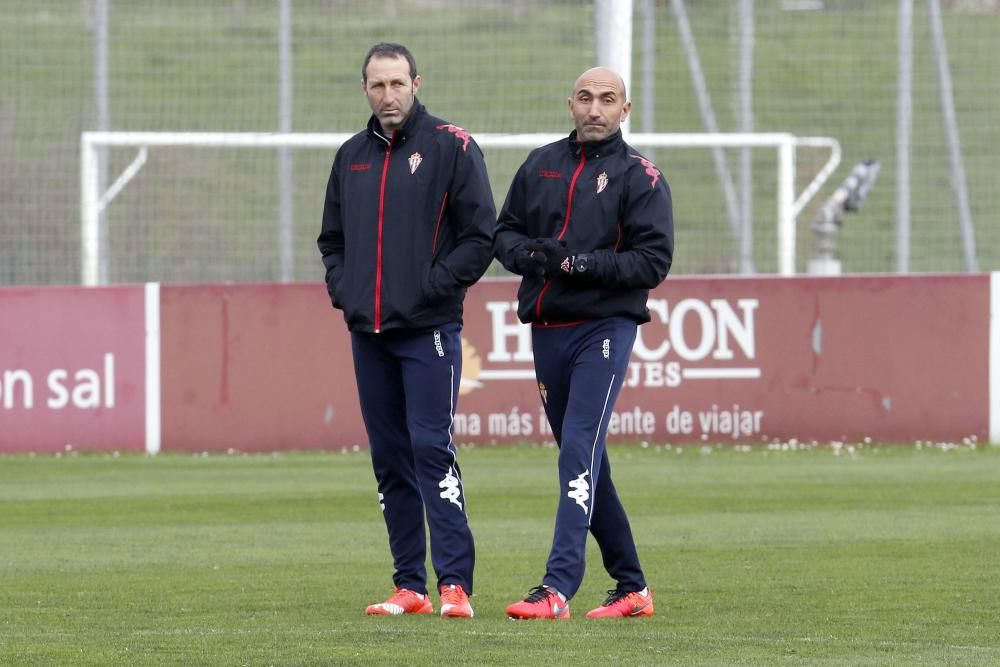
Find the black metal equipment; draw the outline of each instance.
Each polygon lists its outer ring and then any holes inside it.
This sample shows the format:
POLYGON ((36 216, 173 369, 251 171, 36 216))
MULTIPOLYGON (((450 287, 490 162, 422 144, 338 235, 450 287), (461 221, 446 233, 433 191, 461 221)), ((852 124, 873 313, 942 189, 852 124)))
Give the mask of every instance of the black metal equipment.
POLYGON ((873 187, 880 168, 879 161, 872 159, 868 159, 855 166, 851 173, 827 200, 818 212, 812 228, 816 241, 816 257, 808 261, 808 273, 814 275, 839 275, 841 271, 841 262, 836 256, 836 236, 843 224, 844 212, 855 212, 859 210, 863 201, 873 187))

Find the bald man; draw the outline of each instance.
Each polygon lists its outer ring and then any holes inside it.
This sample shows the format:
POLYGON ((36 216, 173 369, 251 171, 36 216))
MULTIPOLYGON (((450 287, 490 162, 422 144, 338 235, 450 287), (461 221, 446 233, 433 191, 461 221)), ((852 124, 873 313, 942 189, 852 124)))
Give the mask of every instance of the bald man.
POLYGON ((673 260, 673 230, 671 192, 660 170, 623 140, 620 126, 632 108, 620 74, 601 66, 584 72, 576 81, 567 106, 576 128, 567 138, 533 150, 516 174, 499 217, 494 249, 497 257, 508 270, 522 276, 518 294, 520 321, 531 324, 536 377, 541 400, 559 448, 559 497, 553 541, 542 583, 506 609, 509 617, 519 619, 568 619, 570 603, 584 577, 587 532, 593 535, 600 549, 604 566, 616 584, 604 602, 587 613, 587 618, 646 617, 654 614, 653 597, 641 567, 628 520, 611 478, 605 440, 610 415, 625 376, 638 325, 651 320, 646 305, 649 290, 664 281, 673 260))

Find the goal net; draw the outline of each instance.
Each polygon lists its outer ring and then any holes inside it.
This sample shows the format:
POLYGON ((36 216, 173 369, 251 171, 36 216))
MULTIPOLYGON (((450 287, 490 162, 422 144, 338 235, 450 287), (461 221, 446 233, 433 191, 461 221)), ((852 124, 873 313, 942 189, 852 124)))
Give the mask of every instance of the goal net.
MULTIPOLYGON (((81 281, 86 285, 128 282, 244 282, 317 280, 322 274, 315 244, 320 225, 326 183, 334 153, 351 134, 187 133, 157 132, 84 132, 81 137, 81 281)), ((828 137, 798 137, 788 133, 710 134, 631 133, 627 140, 660 168, 673 190, 677 255, 671 272, 678 274, 754 272, 792 275, 803 267, 811 247, 796 235, 796 221, 840 162, 840 145, 828 137)), ((502 203, 513 174, 531 149, 563 137, 559 134, 473 134, 485 154, 497 206, 502 203)), ((490 269, 493 275, 505 274, 498 264, 490 269)))

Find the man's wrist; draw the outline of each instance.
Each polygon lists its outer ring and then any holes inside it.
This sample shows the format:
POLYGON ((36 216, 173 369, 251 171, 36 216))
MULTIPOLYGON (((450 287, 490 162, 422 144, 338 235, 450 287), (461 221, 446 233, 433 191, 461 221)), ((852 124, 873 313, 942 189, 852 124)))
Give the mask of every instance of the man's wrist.
POLYGON ((567 253, 560 256, 556 256, 550 263, 550 269, 546 274, 552 276, 561 276, 569 278, 577 277, 581 278, 594 274, 596 258, 590 253, 577 253, 575 254, 567 253))
POLYGON ((579 253, 572 258, 573 274, 579 276, 591 275, 595 268, 595 258, 593 254, 589 253, 579 253))

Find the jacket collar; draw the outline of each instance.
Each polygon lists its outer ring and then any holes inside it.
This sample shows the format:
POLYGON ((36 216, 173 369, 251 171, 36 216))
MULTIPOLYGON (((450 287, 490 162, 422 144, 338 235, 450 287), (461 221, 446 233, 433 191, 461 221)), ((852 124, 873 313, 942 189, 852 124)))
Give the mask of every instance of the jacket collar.
MULTIPOLYGON (((399 129, 395 131, 396 137, 396 141, 401 143, 414 134, 421 118, 427 113, 425 107, 415 98, 409 114, 405 122, 399 129)), ((368 123, 367 130, 369 137, 387 143, 391 143, 393 139, 392 133, 386 136, 376 116, 372 114, 368 123)))
POLYGON ((571 152, 574 158, 579 158, 582 151, 587 159, 599 158, 604 155, 614 152, 620 148, 623 143, 621 129, 603 140, 592 142, 581 142, 577 140, 577 134, 576 129, 572 131, 568 138, 571 152))

